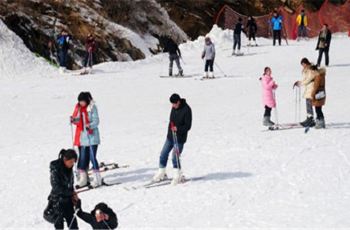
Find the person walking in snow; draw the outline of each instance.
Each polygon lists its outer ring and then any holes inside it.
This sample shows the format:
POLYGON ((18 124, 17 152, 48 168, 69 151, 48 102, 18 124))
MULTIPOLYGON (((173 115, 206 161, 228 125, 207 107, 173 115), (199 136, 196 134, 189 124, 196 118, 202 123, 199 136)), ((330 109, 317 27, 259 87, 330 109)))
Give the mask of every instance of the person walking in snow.
POLYGON ((69 150, 62 149, 59 154, 59 158, 55 160, 50 163, 50 180, 52 189, 48 199, 49 201, 49 207, 45 210, 44 215, 45 219, 47 219, 47 215, 51 215, 55 212, 55 220, 50 219, 53 222, 56 229, 64 229, 64 220, 65 220, 69 229, 78 229, 78 225, 76 220, 74 217, 74 205, 78 199, 77 195, 74 191, 74 181, 73 166, 77 160, 77 156, 76 152, 72 149, 67 149, 69 150))
POLYGON ((275 123, 271 121, 271 110, 276 107, 276 102, 274 94, 274 90, 276 90, 278 86, 275 82, 272 77, 272 72, 270 67, 265 67, 263 76, 260 79, 262 84, 263 96, 263 102, 265 109, 265 111, 263 117, 263 125, 268 127, 272 127, 275 123))
POLYGON ((302 68, 303 66, 302 75, 302 80, 300 81, 295 82, 293 87, 298 86, 296 87, 301 87, 301 86, 305 87, 304 93, 304 97, 306 101, 306 109, 307 117, 304 121, 300 123, 303 127, 313 127, 315 124, 314 117, 314 113, 312 103, 312 93, 314 86, 315 73, 316 72, 311 69, 312 64, 310 62, 307 58, 302 58, 301 62, 302 68))
POLYGON ((76 209, 78 210, 77 215, 77 216, 85 222, 91 225, 92 228, 97 230, 110 229, 116 229, 118 226, 118 221, 117 216, 111 208, 106 204, 101 202, 102 203, 97 204, 93 210, 89 213, 83 211, 81 205, 81 201, 80 198, 77 202, 76 209))
POLYGON ((322 107, 325 105, 326 97, 326 92, 325 88, 326 82, 325 84, 326 68, 320 68, 319 70, 317 66, 313 66, 312 65, 311 70, 315 71, 315 74, 314 83, 311 95, 312 97, 312 105, 315 106, 316 116, 317 114, 315 127, 316 129, 320 129, 325 128, 325 122, 324 115, 322 111, 322 107))
POLYGON ((241 32, 246 33, 243 25, 242 22, 243 21, 242 18, 239 18, 238 21, 235 26, 234 31, 233 39, 234 41, 233 47, 233 51, 232 55, 242 55, 241 50, 240 52, 241 46, 241 32), (236 52, 236 47, 238 48, 237 53, 236 52))
POLYGON ((274 47, 276 44, 276 40, 278 40, 280 46, 281 44, 281 40, 282 22, 282 16, 276 11, 274 11, 273 16, 271 20, 271 24, 273 31, 273 43, 274 47))
POLYGON ((251 40, 252 38, 255 44, 253 45, 257 46, 256 39, 256 34, 258 29, 257 24, 255 20, 252 16, 249 16, 247 21, 247 25, 246 25, 248 32, 248 40, 249 38, 248 46, 251 46, 251 40))
POLYGON ((296 21, 298 28, 298 36, 297 41, 298 41, 302 38, 307 38, 307 33, 308 19, 305 13, 305 11, 306 10, 302 9, 300 14, 297 16, 296 21))
POLYGON ((202 59, 206 60, 205 61, 205 71, 203 79, 204 78, 214 78, 214 67, 213 69, 215 58, 216 53, 215 51, 215 47, 210 38, 211 37, 206 37, 205 40, 204 51, 203 49, 202 55, 202 59), (208 74, 208 70, 210 69, 210 74, 208 74))
POLYGON ((171 94, 170 100, 172 107, 170 118, 168 126, 168 131, 166 140, 160 155, 159 166, 158 172, 154 175, 153 180, 154 182, 158 182, 163 180, 167 178, 166 172, 166 168, 169 154, 174 147, 175 143, 173 137, 173 132, 175 132, 177 137, 178 143, 179 153, 173 152, 172 160, 174 171, 174 176, 172 182, 173 185, 180 183, 184 178, 183 174, 182 174, 180 161, 177 160, 177 154, 179 154, 179 159, 185 144, 187 140, 188 133, 191 128, 192 124, 192 111, 186 100, 181 98, 178 94, 171 94))
POLYGON ((72 123, 76 125, 76 129, 74 143, 75 146, 78 146, 79 150, 79 158, 78 165, 79 175, 78 186, 80 187, 84 186, 88 184, 88 176, 89 162, 92 161, 93 175, 93 180, 90 182, 91 186, 96 187, 100 186, 102 183, 101 175, 100 175, 98 162, 96 158, 98 147, 100 143, 100 138, 98 126, 99 124, 99 117, 97 107, 90 93, 88 92, 81 92, 78 97, 78 102, 71 118, 72 123))
POLYGON ((94 36, 90 33, 87 38, 85 44, 86 52, 84 60, 84 69, 83 74, 87 73, 91 73, 93 64, 94 54, 96 51, 96 42, 94 36), (89 69, 86 68, 89 66, 89 69))
POLYGON ((169 76, 172 76, 173 74, 173 66, 174 60, 176 64, 179 72, 177 75, 179 76, 183 76, 183 70, 180 63, 181 53, 181 52, 178 45, 169 37, 168 37, 166 42, 164 51, 169 53, 169 59, 170 63, 169 64, 169 76))
POLYGON ((59 71, 61 73, 65 72, 67 65, 67 59, 68 53, 71 37, 67 32, 66 30, 62 30, 61 34, 58 36, 56 41, 57 43, 58 51, 58 55, 60 67, 59 71))
POLYGON ((318 67, 320 67, 322 59, 323 53, 325 54, 325 65, 328 66, 329 64, 329 51, 332 35, 331 31, 329 29, 327 24, 324 24, 321 31, 320 31, 316 48, 319 52, 319 54, 317 62, 318 67))

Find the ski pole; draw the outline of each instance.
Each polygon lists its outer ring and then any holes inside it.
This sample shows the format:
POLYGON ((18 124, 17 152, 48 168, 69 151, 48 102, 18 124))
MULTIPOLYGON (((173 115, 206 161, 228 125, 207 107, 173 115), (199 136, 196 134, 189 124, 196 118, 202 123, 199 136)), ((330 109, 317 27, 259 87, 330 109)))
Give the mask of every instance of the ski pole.
POLYGON ((104 219, 103 222, 108 228, 109 229, 113 229, 111 228, 110 227, 106 221, 104 219))
POLYGON ((221 71, 224 76, 224 77, 228 77, 227 76, 225 73, 216 62, 214 62, 215 66, 221 71))
POLYGON ((299 103, 298 101, 299 105, 299 123, 301 120, 301 90, 299 87, 299 103))
POLYGON ((69 225, 68 229, 71 229, 72 225, 75 220, 77 216, 77 214, 80 209, 76 209, 74 213, 74 215, 69 225))
MULTIPOLYGON (((177 135, 175 131, 172 130, 173 141, 174 143, 174 151, 177 162, 177 164, 180 171, 181 169, 180 160, 179 158, 180 152, 177 139, 177 135)), ((174 122, 171 122, 171 129, 173 129, 175 126, 174 122)))
MULTIPOLYGON (((278 116, 277 104, 276 102, 276 106, 274 112, 275 113, 276 125, 277 127, 279 125, 278 116)), ((275 90, 273 90, 273 96, 275 101, 276 101, 276 97, 275 90)))
POLYGON ((298 106, 297 102, 298 98, 298 93, 297 89, 294 89, 294 97, 295 95, 294 102, 294 106, 295 112, 294 116, 295 114, 294 119, 295 117, 294 121, 297 122, 298 106))
POLYGON ((181 62, 182 61, 184 65, 187 65, 185 61, 183 59, 181 55, 180 57, 181 62))

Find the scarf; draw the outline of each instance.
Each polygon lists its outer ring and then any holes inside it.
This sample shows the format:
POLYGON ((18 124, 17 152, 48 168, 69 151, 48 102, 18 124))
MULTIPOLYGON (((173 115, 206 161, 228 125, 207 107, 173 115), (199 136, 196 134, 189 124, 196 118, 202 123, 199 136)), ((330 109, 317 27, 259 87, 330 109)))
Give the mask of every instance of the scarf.
MULTIPOLYGON (((76 129, 74 141, 74 146, 80 146, 80 140, 81 134, 86 126, 86 124, 88 124, 90 123, 87 109, 87 105, 86 107, 82 107, 78 104, 77 104, 74 110, 72 117, 75 118, 79 117, 79 121, 73 124, 77 125, 76 126, 76 129)), ((89 136, 90 135, 94 132, 93 131, 91 128, 87 130, 89 136)))

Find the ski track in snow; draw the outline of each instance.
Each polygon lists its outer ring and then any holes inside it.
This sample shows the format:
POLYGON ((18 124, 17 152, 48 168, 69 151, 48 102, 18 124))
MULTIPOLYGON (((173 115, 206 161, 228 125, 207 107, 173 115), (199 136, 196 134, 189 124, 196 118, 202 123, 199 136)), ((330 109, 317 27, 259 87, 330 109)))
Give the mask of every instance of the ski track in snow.
MULTIPOLYGON (((310 130, 306 135, 303 128, 262 133, 262 113, 260 76, 264 67, 270 66, 278 86, 277 95, 279 123, 294 123, 295 93, 292 89, 292 84, 301 77, 300 59, 305 56, 315 61, 318 55, 314 50, 316 40, 296 42, 290 41, 290 46, 272 47, 270 40, 258 38, 259 47, 242 48, 246 55, 241 57, 231 57, 232 31, 224 31, 214 28, 210 34, 216 46, 217 52, 216 62, 225 73, 236 77, 196 82, 195 77, 184 79, 170 79, 158 77, 167 73, 168 59, 166 54, 157 55, 141 61, 118 63, 105 63, 94 66, 94 75, 79 76, 61 75, 26 51, 24 57, 28 62, 39 61, 28 74, 13 75, 30 68, 24 63, 22 71, 18 65, 11 66, 7 63, 16 62, 17 53, 11 54, 11 50, 24 49, 18 38, 1 27, 4 43, 0 43, 2 61, 6 55, 6 64, 0 64, 1 103, 2 109, 0 127, 3 134, 0 146, 0 168, 2 172, 0 194, 0 225, 1 229, 22 228, 53 228, 41 218, 50 191, 48 163, 57 157, 59 149, 71 147, 71 134, 68 120, 80 91, 90 90, 97 102, 101 122, 100 127, 102 143, 98 151, 98 159, 105 162, 116 161, 121 164, 129 164, 129 168, 113 170, 103 173, 106 180, 118 180, 124 184, 94 190, 81 194, 83 210, 89 211, 100 201, 106 201, 117 213, 121 229, 144 228, 280 228, 350 228, 349 210, 350 200, 350 162, 349 149, 350 123, 348 115, 350 111, 348 104, 350 80, 350 54, 344 51, 350 44, 349 38, 340 35, 334 36, 330 53, 331 65, 327 70, 327 100, 324 111, 328 128, 324 130, 310 130), (125 189, 146 184, 157 170, 159 154, 165 139, 170 109, 168 98, 172 92, 177 92, 187 99, 193 111, 193 126, 184 150, 182 161, 185 175, 190 178, 205 177, 179 186, 162 186, 149 189, 125 189)), ((203 62, 200 58, 204 38, 200 36, 198 40, 181 45, 184 60, 182 64, 186 74, 202 74, 203 62)), ((79 221, 80 228, 89 228, 84 222, 79 221)), ((306 115, 302 99, 302 118, 306 115)), ((167 172, 172 175, 170 160, 167 172)), ((215 66, 217 75, 224 75, 215 66)))

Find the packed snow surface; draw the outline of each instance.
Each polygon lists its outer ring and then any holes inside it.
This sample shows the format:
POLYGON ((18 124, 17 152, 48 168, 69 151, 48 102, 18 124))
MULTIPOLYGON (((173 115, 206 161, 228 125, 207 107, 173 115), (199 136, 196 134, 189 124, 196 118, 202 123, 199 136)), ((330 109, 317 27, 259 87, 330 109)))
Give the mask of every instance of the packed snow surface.
MULTIPOLYGON (((128 164, 129 168, 102 173, 106 180, 121 181, 121 185, 97 189, 80 195, 84 211, 90 211, 100 200, 108 203, 117 213, 121 229, 144 228, 152 229, 159 228, 278 228, 350 228, 350 132, 349 107, 350 69, 349 38, 341 35, 334 36, 330 53, 330 65, 327 69, 327 100, 324 110, 327 127, 324 131, 312 129, 305 135, 304 129, 293 129, 281 131, 267 131, 262 125, 263 108, 259 78, 265 66, 272 67, 273 76, 279 86, 276 92, 279 123, 296 122, 295 107, 299 107, 292 84, 301 77, 300 59, 304 56, 316 61, 315 39, 273 47, 270 40, 258 39, 259 47, 243 47, 244 57, 231 56, 232 48, 232 31, 223 31, 214 27, 210 34, 217 49, 215 72, 216 76, 224 76, 223 72, 229 77, 203 81, 198 80, 203 73, 203 61, 200 59, 204 38, 182 45, 183 60, 182 64, 186 74, 195 74, 193 78, 175 79, 158 77, 168 73, 168 54, 157 55, 142 61, 121 63, 106 63, 94 66, 94 74, 82 76, 69 74, 59 75, 58 71, 29 53, 14 34, 0 33, 0 86, 1 116, 0 171, 0 229, 50 229, 54 227, 43 220, 42 215, 50 189, 48 163, 56 158, 61 148, 70 148, 72 144, 69 120, 79 91, 90 91, 95 99, 99 110, 102 141, 97 155, 100 161, 128 164), (182 160, 184 175, 189 178, 204 178, 176 186, 165 186, 149 189, 142 188, 135 190, 129 188, 147 183, 157 170, 160 151, 165 140, 167 124, 171 107, 168 98, 174 91, 186 98, 193 111, 193 126, 183 152, 182 160)), ((301 100, 301 119, 305 118, 305 101, 301 100)), ((79 220, 80 228, 89 229, 88 225, 79 220)), ((168 173, 172 175, 171 164, 169 160, 168 173)), ((243 38, 243 46, 248 42, 243 38)))

